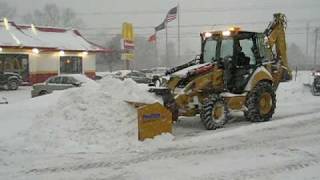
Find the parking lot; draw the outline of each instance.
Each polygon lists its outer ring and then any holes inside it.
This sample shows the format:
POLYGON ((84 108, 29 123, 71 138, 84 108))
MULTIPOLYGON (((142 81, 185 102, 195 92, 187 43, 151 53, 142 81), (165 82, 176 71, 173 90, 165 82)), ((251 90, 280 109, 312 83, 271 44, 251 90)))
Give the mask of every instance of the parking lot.
POLYGON ((4 101, 3 100, 4 97, 10 104, 20 102, 31 98, 31 92, 32 86, 20 86, 18 90, 12 91, 2 90, 1 88, 0 93, 0 101, 4 101))

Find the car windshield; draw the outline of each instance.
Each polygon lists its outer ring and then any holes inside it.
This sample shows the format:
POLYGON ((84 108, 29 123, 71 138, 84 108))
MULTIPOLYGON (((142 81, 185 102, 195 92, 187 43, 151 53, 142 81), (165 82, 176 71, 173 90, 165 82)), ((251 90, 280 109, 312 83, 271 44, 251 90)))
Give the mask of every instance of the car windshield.
POLYGON ((76 80, 74 77, 70 77, 66 76, 62 78, 62 84, 73 84, 80 81, 76 80))
POLYGON ((54 84, 59 84, 61 81, 60 82, 61 78, 62 77, 51 77, 53 78, 49 78, 47 81, 47 83, 54 84))

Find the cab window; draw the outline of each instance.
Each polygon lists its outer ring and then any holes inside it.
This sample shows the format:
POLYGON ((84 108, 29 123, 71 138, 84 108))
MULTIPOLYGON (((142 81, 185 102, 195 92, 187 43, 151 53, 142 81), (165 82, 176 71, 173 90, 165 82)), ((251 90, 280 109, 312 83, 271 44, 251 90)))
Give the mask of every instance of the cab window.
POLYGON ((220 57, 223 58, 227 57, 228 56, 233 56, 233 39, 226 39, 222 41, 221 44, 221 48, 220 57))
POLYGON ((204 47, 203 58, 204 62, 209 63, 207 62, 212 62, 216 57, 216 51, 217 45, 217 41, 213 39, 207 39, 204 47))
POLYGON ((251 38, 249 39, 243 39, 239 41, 241 48, 242 46, 242 51, 245 55, 245 56, 250 58, 250 65, 255 65, 256 63, 256 59, 253 51, 254 49, 254 45, 252 40, 251 38))

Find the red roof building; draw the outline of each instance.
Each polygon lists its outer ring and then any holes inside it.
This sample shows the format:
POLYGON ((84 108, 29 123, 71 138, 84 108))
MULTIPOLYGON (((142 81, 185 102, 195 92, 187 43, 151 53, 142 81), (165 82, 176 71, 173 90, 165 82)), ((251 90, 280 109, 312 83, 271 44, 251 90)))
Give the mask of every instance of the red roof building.
POLYGON ((31 83, 31 84, 44 81, 51 76, 61 74, 85 74, 91 78, 95 78, 96 66, 96 54, 100 52, 111 52, 111 50, 100 46, 85 39, 77 30, 48 27, 38 27, 31 25, 18 25, 13 22, 0 21, 0 71, 13 72, 17 72, 23 77, 24 81, 31 83))

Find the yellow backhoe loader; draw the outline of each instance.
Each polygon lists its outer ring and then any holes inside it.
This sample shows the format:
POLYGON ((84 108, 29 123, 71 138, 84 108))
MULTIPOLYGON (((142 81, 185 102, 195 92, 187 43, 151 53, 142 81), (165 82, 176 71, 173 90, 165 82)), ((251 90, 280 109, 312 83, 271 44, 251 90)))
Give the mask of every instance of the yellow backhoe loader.
MULTIPOLYGON (((272 22, 263 33, 244 31, 237 27, 231 28, 226 31, 210 31, 201 33, 201 54, 193 60, 183 65, 171 69, 166 73, 170 78, 167 83, 166 87, 150 89, 150 91, 162 96, 164 101, 163 106, 171 112, 173 116, 165 116, 173 119, 167 120, 169 122, 177 120, 179 116, 195 116, 199 114, 204 126, 209 130, 220 128, 229 120, 231 111, 242 111, 248 120, 254 122, 260 122, 267 121, 271 119, 276 107, 276 96, 275 92, 280 82, 285 82, 292 79, 291 72, 288 66, 285 33, 287 22, 284 14, 276 13, 272 22)), ((144 113, 147 112, 161 112, 151 108, 160 106, 145 105, 147 106, 142 107, 150 110, 146 111, 143 110, 139 111, 139 117, 153 117, 144 113)), ((161 117, 160 113, 157 117, 161 117)))

